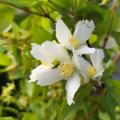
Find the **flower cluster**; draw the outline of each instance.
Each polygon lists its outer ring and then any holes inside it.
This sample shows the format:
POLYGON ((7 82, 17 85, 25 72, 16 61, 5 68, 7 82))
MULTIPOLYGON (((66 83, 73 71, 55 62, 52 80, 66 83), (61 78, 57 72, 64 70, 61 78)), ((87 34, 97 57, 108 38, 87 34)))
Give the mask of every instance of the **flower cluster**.
POLYGON ((96 79, 101 77, 103 73, 104 69, 102 61, 103 61, 104 55, 103 50, 101 49, 97 49, 88 47, 86 42, 89 38, 93 31, 95 27, 93 21, 84 20, 80 21, 76 24, 75 30, 73 34, 70 31, 63 21, 59 19, 56 24, 56 37, 59 43, 56 42, 46 41, 40 45, 33 43, 31 52, 32 56, 38 60, 40 60, 42 64, 40 65, 31 72, 30 78, 30 82, 34 82, 37 81, 37 83, 41 86, 45 86, 53 84, 61 80, 66 80, 66 88, 65 86, 67 97, 67 101, 70 106, 74 101, 73 99, 76 92, 79 88, 82 85, 87 83, 91 80, 96 80, 96 79), (90 57, 90 63, 86 58, 90 57))

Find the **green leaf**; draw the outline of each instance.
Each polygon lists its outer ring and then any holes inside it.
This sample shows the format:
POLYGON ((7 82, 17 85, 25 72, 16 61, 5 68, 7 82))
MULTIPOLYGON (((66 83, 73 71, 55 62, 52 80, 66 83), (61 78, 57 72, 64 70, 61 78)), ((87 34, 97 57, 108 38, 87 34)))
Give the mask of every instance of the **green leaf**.
POLYGON ((87 84, 89 85, 82 86, 78 92, 75 98, 75 104, 73 104, 70 106, 67 105, 66 100, 66 98, 64 101, 61 107, 61 109, 60 113, 58 117, 58 120, 65 120, 69 118, 71 114, 75 113, 78 109, 79 110, 81 105, 85 98, 85 97, 89 95, 92 89, 92 84, 87 84))
POLYGON ((0 4, 0 18, 1 16, 0 23, 0 32, 2 32, 9 27, 13 20, 15 14, 14 9, 7 6, 3 5, 0 4))
POLYGON ((106 111, 109 115, 111 119, 112 120, 116 120, 115 115, 115 108, 117 104, 115 99, 111 96, 109 95, 110 96, 106 96, 99 98, 100 102, 102 106, 106 111))
POLYGON ((118 80, 108 80, 107 82, 110 84, 108 85, 112 87, 110 89, 114 90, 112 91, 115 95, 117 100, 120 101, 120 81, 118 80))
POLYGON ((92 34, 89 39, 89 43, 92 44, 96 42, 98 38, 97 39, 97 35, 93 34, 92 34))
POLYGON ((36 114, 32 113, 25 113, 22 119, 23 120, 39 120, 39 119, 36 114))
POLYGON ((34 21, 36 20, 40 20, 38 19, 34 19, 32 22, 32 27, 31 31, 32 37, 32 41, 36 42, 37 43, 41 43, 45 41, 46 40, 51 40, 52 38, 52 34, 44 29, 44 28, 39 25, 38 21, 34 21))
POLYGON ((18 120, 12 117, 0 117, 0 120, 18 120))
POLYGON ((28 7, 32 6, 41 0, 18 0, 20 1, 14 0, 3 0, 4 2, 15 5, 21 7, 28 7))
POLYGON ((68 8, 69 4, 68 0, 52 0, 52 3, 56 3, 53 5, 57 5, 65 8, 68 8))
POLYGON ((11 62, 12 62, 10 57, 6 54, 0 53, 0 65, 5 66, 7 66, 11 64, 11 62))
POLYGON ((102 106, 106 111, 109 115, 111 119, 112 120, 116 120, 115 112, 115 108, 118 104, 118 100, 117 102, 118 96, 117 98, 116 94, 119 94, 119 90, 120 90, 118 86, 120 85, 119 81, 111 80, 106 80, 105 82, 106 86, 107 96, 104 96, 100 98, 99 99, 102 106))
POLYGON ((111 120, 109 116, 106 112, 103 112, 99 111, 98 113, 100 120, 111 120))

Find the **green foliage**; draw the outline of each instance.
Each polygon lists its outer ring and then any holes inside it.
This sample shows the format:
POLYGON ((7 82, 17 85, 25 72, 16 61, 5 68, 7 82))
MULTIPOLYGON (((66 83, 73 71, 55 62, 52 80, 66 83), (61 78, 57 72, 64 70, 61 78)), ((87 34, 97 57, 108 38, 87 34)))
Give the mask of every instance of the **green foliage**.
POLYGON ((0 0, 0 120, 119 120, 120 118, 120 79, 120 75, 116 73, 116 63, 119 63, 120 39, 120 4, 119 0, 117 2, 115 11, 113 11, 112 4, 110 0, 58 0, 0 0), (62 18, 71 30, 74 31, 74 27, 77 21, 84 19, 93 20, 95 24, 95 28, 94 32, 90 38, 88 43, 92 47, 96 47, 100 48, 100 41, 104 39, 108 33, 111 37, 114 37, 118 45, 117 49, 105 50, 105 70, 104 75, 102 78, 103 85, 99 84, 99 82, 92 82, 92 80, 89 84, 81 86, 80 88, 75 96, 75 104, 68 106, 66 102, 65 81, 46 87, 40 87, 39 85, 35 84, 28 83, 31 70, 40 64, 40 62, 35 60, 30 54, 31 47, 31 43, 41 43, 47 40, 56 40, 55 31, 55 23, 58 18, 62 18), (117 78, 113 78, 113 74, 117 75, 119 80, 114 80, 117 78), (113 15, 111 19, 111 14, 113 15))
POLYGON ((90 84, 87 85, 82 87, 81 86, 79 93, 77 94, 75 100, 76 102, 77 103, 70 106, 68 106, 66 102, 63 102, 62 107, 60 111, 60 113, 58 119, 59 120, 65 120, 69 118, 69 117, 73 115, 73 113, 74 113, 80 109, 82 104, 84 104, 85 97, 87 97, 90 93, 92 89, 92 85, 90 84))
POLYGON ((4 31, 7 27, 9 27, 13 20, 15 14, 14 10, 10 7, 9 6, 3 5, 0 4, 0 18, 1 16, 0 23, 0 32, 4 31))
POLYGON ((1 59, 0 60, 0 65, 2 66, 6 66, 10 65, 12 61, 11 60, 9 56, 5 54, 1 53, 0 54, 0 58, 3 58, 1 59))

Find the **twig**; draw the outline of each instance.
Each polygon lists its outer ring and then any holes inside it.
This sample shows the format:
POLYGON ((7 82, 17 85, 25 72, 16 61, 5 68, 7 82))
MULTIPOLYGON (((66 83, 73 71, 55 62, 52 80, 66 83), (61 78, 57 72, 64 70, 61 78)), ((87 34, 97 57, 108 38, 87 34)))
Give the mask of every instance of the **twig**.
POLYGON ((2 1, 0 1, 0 4, 3 4, 8 5, 17 9, 21 10, 30 14, 33 14, 39 16, 48 18, 53 22, 55 22, 55 20, 51 18, 52 17, 48 14, 41 14, 37 12, 31 11, 30 9, 23 7, 19 7, 11 3, 6 2, 2 1))
POLYGON ((113 4, 112 5, 112 10, 109 23, 108 30, 105 37, 103 45, 103 50, 105 47, 107 42, 111 31, 113 19, 115 13, 117 2, 117 0, 114 0, 113 4))
POLYGON ((113 62, 116 63, 117 63, 120 58, 120 52, 118 52, 113 59, 113 62))

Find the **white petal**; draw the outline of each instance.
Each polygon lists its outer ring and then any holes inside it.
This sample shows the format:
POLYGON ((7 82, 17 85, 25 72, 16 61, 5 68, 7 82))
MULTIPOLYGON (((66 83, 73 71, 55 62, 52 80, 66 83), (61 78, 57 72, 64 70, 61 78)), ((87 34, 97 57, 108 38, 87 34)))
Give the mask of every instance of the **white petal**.
POLYGON ((79 59, 80 67, 81 69, 85 69, 85 70, 92 65, 86 60, 82 57, 78 56, 80 57, 77 59, 79 59))
POLYGON ((73 56, 72 60, 77 69, 80 73, 83 78, 84 82, 83 80, 83 84, 85 84, 89 82, 89 78, 87 74, 87 69, 91 66, 90 63, 87 62, 84 58, 80 56, 76 53, 74 53, 73 56))
POLYGON ((103 75, 104 69, 101 70, 101 71, 96 74, 93 78, 99 77, 103 75))
POLYGON ((80 63, 78 57, 79 59, 79 56, 75 50, 73 53, 72 61, 78 70, 80 70, 80 63))
POLYGON ((91 19, 91 21, 85 20, 86 21, 82 20, 84 21, 79 21, 76 26, 75 30, 74 35, 79 41, 80 39, 80 43, 81 45, 85 43, 89 38, 91 34, 94 29, 95 28, 94 23, 91 19))
POLYGON ((40 73, 46 71, 47 69, 51 69, 53 67, 51 65, 47 66, 43 65, 39 65, 39 66, 32 70, 32 72, 30 76, 30 81, 28 82, 33 82, 37 81, 37 74, 35 73, 40 73))
POLYGON ((89 54, 93 54, 95 52, 95 48, 90 48, 86 45, 84 45, 80 47, 77 51, 78 55, 89 54))
MULTIPOLYGON (((94 52, 95 53, 90 55, 91 61, 93 65, 96 69, 97 73, 98 73, 105 68, 103 68, 103 63, 104 53, 102 49, 96 49, 96 51, 94 52)), ((100 73, 100 75, 101 75, 101 74, 100 73)))
POLYGON ((67 81, 65 89, 66 89, 67 95, 67 99, 68 105, 70 105, 75 102, 74 101, 73 99, 75 94, 80 86, 80 78, 78 74, 76 73, 74 73, 71 78, 67 81))
POLYGON ((64 47, 59 44, 48 41, 44 42, 44 44, 42 46, 44 52, 45 50, 45 54, 52 59, 56 59, 62 62, 66 61, 70 61, 70 57, 67 51, 64 47))
POLYGON ((89 82, 89 78, 87 74, 87 71, 90 66, 91 68, 91 64, 86 60, 82 57, 79 56, 79 60, 80 66, 79 64, 80 68, 80 73, 84 79, 84 84, 89 82))
POLYGON ((62 79, 60 73, 59 69, 57 68, 52 69, 51 66, 47 66, 41 65, 39 66, 33 70, 30 76, 30 82, 32 82, 37 81, 39 85, 44 86, 50 85, 59 81, 62 79))
POLYGON ((32 46, 31 55, 35 58, 39 60, 41 59, 41 55, 39 51, 40 51, 41 46, 37 44, 33 43, 32 42, 32 46))
POLYGON ((56 27, 56 37, 59 42, 64 46, 69 49, 70 47, 69 38, 70 40, 71 34, 71 33, 69 29, 62 20, 58 19, 60 20, 57 20, 56 27))
POLYGON ((34 43, 31 51, 31 53, 35 58, 45 62, 50 63, 54 60, 57 59, 59 61, 63 61, 61 62, 66 61, 70 61, 70 57, 67 51, 64 47, 59 44, 48 41, 44 42, 41 46, 36 44, 35 45, 34 43))

